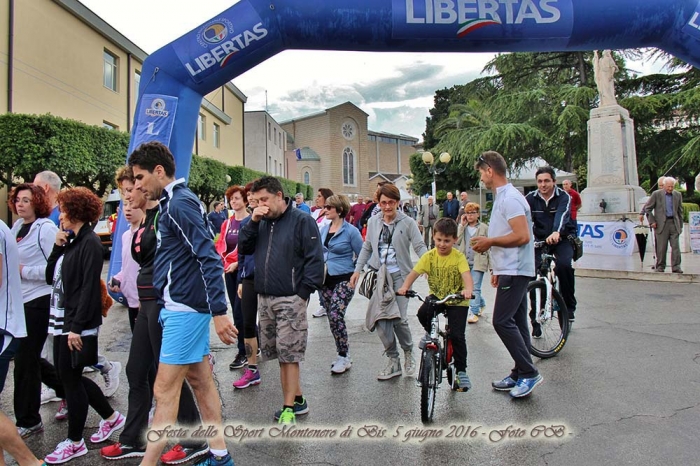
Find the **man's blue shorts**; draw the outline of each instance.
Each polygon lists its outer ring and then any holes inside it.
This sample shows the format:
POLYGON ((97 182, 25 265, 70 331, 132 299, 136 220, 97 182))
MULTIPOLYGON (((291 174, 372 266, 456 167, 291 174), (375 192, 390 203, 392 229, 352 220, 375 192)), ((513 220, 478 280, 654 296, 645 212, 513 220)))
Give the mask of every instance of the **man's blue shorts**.
POLYGON ((165 308, 161 310, 159 320, 163 328, 160 362, 172 365, 185 365, 201 362, 210 352, 210 327, 211 315, 197 312, 170 311, 165 308))

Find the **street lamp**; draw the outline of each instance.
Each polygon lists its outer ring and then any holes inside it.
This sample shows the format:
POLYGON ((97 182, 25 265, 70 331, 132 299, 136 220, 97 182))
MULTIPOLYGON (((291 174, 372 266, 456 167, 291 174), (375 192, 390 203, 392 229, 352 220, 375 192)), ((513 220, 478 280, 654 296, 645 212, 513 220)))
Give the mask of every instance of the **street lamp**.
POLYGON ((451 155, 446 152, 441 153, 438 160, 435 160, 433 154, 430 152, 423 152, 422 157, 423 162, 426 166, 430 174, 433 174, 432 189, 432 193, 433 199, 437 201, 436 190, 436 175, 442 173, 446 170, 447 166, 451 159, 451 155))

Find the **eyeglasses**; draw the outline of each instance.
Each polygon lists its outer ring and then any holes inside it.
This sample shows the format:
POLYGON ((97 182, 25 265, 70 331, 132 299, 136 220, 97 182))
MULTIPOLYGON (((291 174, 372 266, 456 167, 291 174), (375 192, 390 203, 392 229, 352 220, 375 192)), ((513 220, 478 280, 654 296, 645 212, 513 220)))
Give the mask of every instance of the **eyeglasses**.
POLYGON ((478 214, 478 212, 474 211, 470 211, 466 212, 467 215, 471 215, 478 214))
POLYGON ((491 165, 480 155, 478 158, 479 164, 484 164, 490 168, 491 168, 491 165))
POLYGON ((388 206, 392 207, 396 205, 398 201, 394 200, 390 200, 388 201, 382 201, 380 202, 380 206, 384 207, 388 206))

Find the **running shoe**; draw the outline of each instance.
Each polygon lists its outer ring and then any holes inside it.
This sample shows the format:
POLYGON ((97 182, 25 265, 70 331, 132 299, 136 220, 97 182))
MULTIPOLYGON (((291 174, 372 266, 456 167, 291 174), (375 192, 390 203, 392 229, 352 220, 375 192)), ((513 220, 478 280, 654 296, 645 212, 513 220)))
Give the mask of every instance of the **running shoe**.
POLYGON ((323 317, 327 315, 325 308, 321 307, 315 312, 311 315, 315 318, 319 318, 323 317))
MULTIPOLYGON (((306 399, 304 398, 302 403, 294 402, 294 407, 293 409, 295 416, 308 414, 309 410, 308 404, 306 399)), ((282 410, 277 410, 274 415, 274 420, 277 421, 279 420, 282 412, 282 410)))
POLYGON ((462 392, 466 392, 473 387, 472 386, 469 377, 465 371, 461 371, 457 373, 457 388, 455 388, 455 391, 462 392))
POLYGON ((145 447, 139 447, 116 443, 114 444, 100 449, 100 455, 107 460, 113 460, 145 456, 145 447))
POLYGON ((404 370, 407 376, 413 376, 415 372, 416 366, 416 362, 414 356, 413 358, 412 350, 404 350, 404 370))
POLYGON ((294 411, 292 408, 284 408, 281 412, 278 421, 279 424, 285 424, 287 425, 292 424, 296 424, 295 416, 294 411))
POLYGON ((539 373, 536 377, 530 378, 525 378, 519 379, 515 387, 509 391, 511 397, 516 398, 524 397, 530 395, 536 386, 540 384, 544 381, 542 376, 539 373))
POLYGON ((34 426, 30 427, 18 427, 17 430, 20 437, 24 439, 36 434, 40 433, 44 431, 44 427, 42 422, 34 426))
POLYGON ((233 387, 239 389, 243 389, 248 387, 252 385, 257 385, 261 383, 261 379, 259 371, 253 371, 249 369, 246 369, 243 375, 237 380, 233 382, 233 387))
POLYGON ((92 443, 99 443, 104 441, 110 437, 114 432, 124 427, 126 419, 122 414, 115 410, 116 415, 113 421, 105 420, 100 420, 98 431, 89 438, 92 443))
POLYGON ((193 466, 198 466, 196 465, 205 466, 234 466, 234 463, 229 453, 222 457, 218 457, 213 454, 208 455, 207 457, 193 464, 193 466))
POLYGON ((229 369, 234 370, 239 369, 245 367, 248 363, 247 357, 242 353, 238 353, 233 362, 229 365, 229 369))
POLYGON ((377 379, 380 380, 388 380, 394 377, 401 376, 402 372, 401 366, 399 358, 390 358, 389 362, 388 362, 386 367, 378 374, 377 379))
POLYGON ((57 401, 61 401, 61 398, 57 396, 54 390, 42 384, 41 400, 41 404, 45 404, 51 402, 57 401))
POLYGON ((178 464, 186 462, 206 454, 210 451, 207 442, 197 447, 184 447, 180 444, 175 445, 174 447, 160 457, 161 462, 165 464, 178 464))
POLYGON ((352 364, 351 360, 349 356, 344 357, 339 355, 336 360, 333 364, 330 371, 334 374, 341 374, 345 372, 351 368, 352 364))
POLYGON ((68 415, 68 411, 66 399, 62 399, 60 403, 59 407, 55 415, 55 419, 58 420, 63 420, 67 419, 68 415))
POLYGON ((122 366, 120 362, 111 362, 112 366, 108 372, 102 373, 105 385, 103 392, 105 397, 109 398, 113 396, 116 392, 119 386, 120 380, 120 374, 122 366))
POLYGON ((44 462, 51 464, 61 464, 69 461, 75 458, 86 455, 88 451, 82 438, 78 444, 74 444, 72 440, 66 439, 58 444, 55 450, 50 454, 45 457, 44 462))

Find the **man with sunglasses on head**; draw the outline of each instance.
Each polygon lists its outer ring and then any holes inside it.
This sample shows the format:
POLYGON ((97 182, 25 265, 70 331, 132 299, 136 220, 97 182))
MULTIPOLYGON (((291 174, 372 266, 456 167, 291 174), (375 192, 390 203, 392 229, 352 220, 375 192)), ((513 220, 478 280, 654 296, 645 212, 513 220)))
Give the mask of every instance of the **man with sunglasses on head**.
POLYGON ((501 380, 492 382, 492 387, 499 391, 509 391, 510 397, 519 398, 528 395, 544 380, 533 363, 529 352, 530 344, 527 321, 527 304, 526 293, 528 283, 535 275, 534 245, 532 239, 532 223, 529 205, 520 192, 506 180, 506 163, 503 157, 495 151, 488 151, 478 157, 474 167, 480 172, 481 181, 495 194, 487 237, 479 236, 471 238, 472 249, 479 254, 490 249, 491 269, 491 285, 497 288, 493 312, 493 326, 515 362, 510 374, 501 380))

